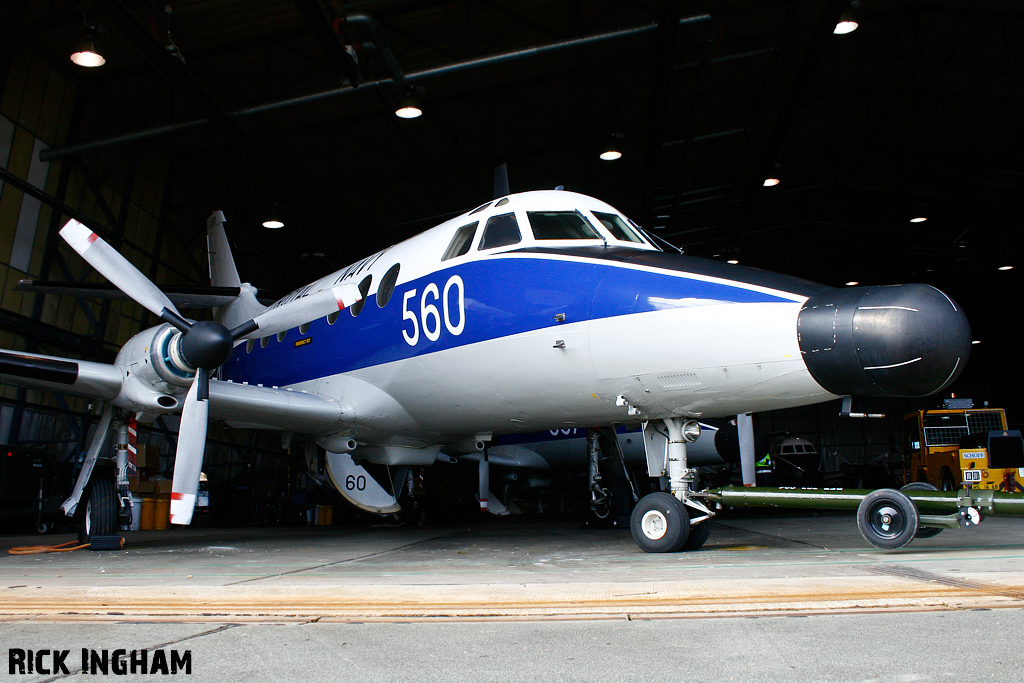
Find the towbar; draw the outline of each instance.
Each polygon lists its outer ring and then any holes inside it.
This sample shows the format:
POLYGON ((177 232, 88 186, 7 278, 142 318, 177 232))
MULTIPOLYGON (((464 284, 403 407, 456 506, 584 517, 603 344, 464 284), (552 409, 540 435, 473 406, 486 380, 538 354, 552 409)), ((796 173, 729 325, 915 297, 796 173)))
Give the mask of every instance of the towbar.
MULTIPOLYGON (((748 487, 728 486, 693 494, 712 502, 739 507, 765 507, 843 510, 857 510, 863 499, 874 491, 868 489, 773 487, 748 487)), ((1024 515, 1024 494, 1010 493, 988 489, 965 489, 958 491, 903 490, 904 494, 912 500, 922 515, 943 515, 954 514, 960 509, 972 507, 987 515, 1024 515)))

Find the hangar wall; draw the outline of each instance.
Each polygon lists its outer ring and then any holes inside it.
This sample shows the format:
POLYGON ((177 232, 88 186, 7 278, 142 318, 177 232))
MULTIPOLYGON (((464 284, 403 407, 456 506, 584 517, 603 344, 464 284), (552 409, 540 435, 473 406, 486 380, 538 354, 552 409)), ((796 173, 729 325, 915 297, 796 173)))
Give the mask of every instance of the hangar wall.
MULTIPOLYGON (((8 57, 0 83, 0 347, 110 362, 123 342, 154 320, 144 309, 130 301, 105 301, 30 294, 15 290, 16 281, 25 278, 59 281, 102 281, 98 276, 59 239, 57 232, 70 216, 79 217, 97 229, 143 271, 159 283, 196 283, 204 276, 197 268, 205 259, 199 254, 200 240, 179 238, 165 211, 169 187, 187 187, 188 178, 177 178, 155 149, 111 149, 49 162, 38 159, 43 149, 102 132, 109 117, 115 116, 76 82, 73 72, 46 61, 29 46, 8 57)), ((86 402, 3 385, 0 389, 0 442, 62 439, 79 430, 74 416, 84 409, 86 402)))
MULTIPOLYGON (((197 207, 187 216, 176 215, 169 207, 191 206, 197 183, 187 168, 175 168, 162 154, 158 146, 114 147, 47 162, 39 160, 39 151, 79 140, 110 135, 114 130, 146 124, 122 119, 80 83, 73 69, 47 61, 28 46, 6 54, 0 46, 0 348, 111 362, 122 344, 134 334, 158 321, 137 303, 24 293, 13 289, 20 279, 104 282, 57 234, 69 217, 78 217, 96 230, 157 284, 207 284, 204 218, 212 207, 197 207)), ((88 401, 0 384, 0 443, 45 444, 58 461, 74 460, 85 448, 96 417, 87 415, 88 401)), ((225 432, 213 425, 206 457, 212 480, 229 479, 250 471, 281 470, 283 454, 276 434, 225 432)), ((160 422, 140 432, 140 440, 158 446, 166 468, 171 462, 173 428, 160 422)))

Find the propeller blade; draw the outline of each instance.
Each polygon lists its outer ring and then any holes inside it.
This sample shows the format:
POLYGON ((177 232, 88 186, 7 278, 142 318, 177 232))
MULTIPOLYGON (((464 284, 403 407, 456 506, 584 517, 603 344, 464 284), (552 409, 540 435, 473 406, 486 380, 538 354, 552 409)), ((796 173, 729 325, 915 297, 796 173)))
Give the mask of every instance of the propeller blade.
POLYGON ((209 384, 209 372, 201 368, 191 386, 184 401, 178 435, 178 441, 174 468, 170 506, 170 522, 174 524, 186 525, 191 522, 196 501, 205 448, 208 425, 209 401, 199 397, 208 394, 209 384))
POLYGON ((317 292, 268 309, 230 332, 234 339, 251 339, 273 335, 312 321, 352 305, 361 300, 362 295, 356 285, 348 283, 317 292))
POLYGON ((184 331, 188 325, 167 296, 124 257, 89 228, 72 218, 59 232, 67 243, 95 269, 127 295, 156 315, 184 331))

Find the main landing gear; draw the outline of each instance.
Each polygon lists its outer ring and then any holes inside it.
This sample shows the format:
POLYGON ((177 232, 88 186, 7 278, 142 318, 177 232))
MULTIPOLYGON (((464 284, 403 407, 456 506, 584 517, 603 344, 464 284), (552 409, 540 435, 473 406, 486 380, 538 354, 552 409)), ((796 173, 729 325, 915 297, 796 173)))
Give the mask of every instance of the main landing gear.
POLYGON ((615 430, 612 426, 599 429, 587 429, 587 442, 589 469, 590 508, 587 525, 592 528, 625 527, 629 522, 630 513, 639 498, 637 485, 628 467, 615 430))
POLYGON ((122 524, 130 525, 132 512, 127 480, 129 431, 128 420, 108 405, 102 413, 71 495, 61 506, 65 514, 74 519, 78 530, 79 543, 90 543, 95 538, 114 536, 122 524), (112 426, 116 430, 118 437, 114 457, 110 458, 105 449, 112 426))
POLYGON ((690 495, 697 471, 687 467, 686 444, 700 436, 700 425, 694 421, 685 421, 681 418, 668 418, 660 422, 664 430, 659 429, 657 423, 650 422, 643 425, 649 475, 667 483, 668 491, 661 491, 645 495, 635 506, 630 518, 631 533, 638 546, 646 552, 656 553, 697 550, 705 544, 710 534, 709 522, 714 513, 690 495))

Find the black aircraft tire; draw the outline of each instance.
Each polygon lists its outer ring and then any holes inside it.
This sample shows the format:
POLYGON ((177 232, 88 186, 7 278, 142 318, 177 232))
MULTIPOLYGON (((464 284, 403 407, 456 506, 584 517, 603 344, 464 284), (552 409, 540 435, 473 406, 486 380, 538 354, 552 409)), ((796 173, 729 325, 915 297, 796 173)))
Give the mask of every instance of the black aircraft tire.
POLYGON ((915 538, 919 525, 919 516, 913 501, 905 494, 893 489, 881 489, 872 492, 863 498, 859 506, 856 515, 858 527, 865 540, 876 547, 884 549, 898 549, 908 544, 915 538))
MULTIPOLYGON (((706 520, 696 525, 691 524, 689 534, 679 550, 686 552, 699 550, 707 541, 710 535, 710 520, 706 520)), ((690 507, 686 507, 690 518, 701 515, 701 512, 690 507)))
POLYGON ((635 542, 644 552, 655 553, 676 552, 687 542, 690 529, 688 512, 685 505, 671 494, 663 492, 656 492, 643 497, 633 509, 630 519, 630 529, 635 542))
POLYGON ((84 509, 79 516, 79 543, 89 543, 92 536, 116 535, 118 529, 118 520, 119 502, 113 480, 103 476, 98 476, 93 478, 87 490, 85 499, 80 505, 84 504, 84 509))
MULTIPOLYGON (((935 486, 927 482, 912 482, 901 487, 900 491, 911 491, 915 490, 922 491, 934 491, 938 490, 935 486)), ((922 527, 918 528, 916 538, 931 538, 939 534, 944 529, 937 527, 922 527)))

